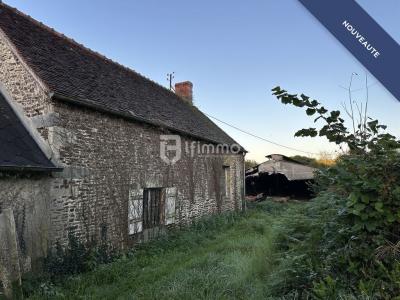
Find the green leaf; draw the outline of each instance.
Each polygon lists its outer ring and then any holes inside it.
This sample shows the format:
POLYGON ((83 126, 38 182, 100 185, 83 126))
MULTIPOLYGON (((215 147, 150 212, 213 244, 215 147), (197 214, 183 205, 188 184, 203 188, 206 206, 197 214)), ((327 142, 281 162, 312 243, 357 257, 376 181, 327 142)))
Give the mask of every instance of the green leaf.
POLYGON ((340 115, 340 111, 331 111, 331 118, 333 121, 337 121, 337 120, 340 115))
POLYGON ((304 101, 301 100, 296 97, 296 98, 293 99, 292 104, 298 107, 304 107, 305 104, 304 101))
POLYGON ((286 96, 282 96, 281 98, 281 102, 284 104, 288 104, 292 103, 292 99, 290 97, 286 96))
POLYGON ((316 113, 316 109, 310 108, 309 107, 306 111, 306 114, 309 116, 311 116, 315 114, 316 113))
POLYGON ((368 127, 372 130, 372 132, 376 133, 378 132, 377 128, 378 130, 377 126, 378 124, 378 120, 374 120, 372 121, 371 121, 367 123, 368 127))
POLYGON ((364 228, 364 224, 360 222, 359 222, 357 223, 353 226, 353 227, 354 230, 358 231, 363 229, 364 228))
POLYGON ((374 231, 377 227, 376 223, 374 222, 368 222, 370 223, 366 223, 366 229, 371 232, 372 231, 374 231))
POLYGON ((298 131, 295 133, 295 137, 313 137, 317 136, 318 133, 315 128, 309 128, 307 129, 302 129, 298 131))
POLYGON ((376 127, 384 130, 388 129, 387 128, 387 126, 385 125, 379 125, 376 127))
POLYGON ((370 196, 365 194, 362 194, 361 197, 361 201, 366 204, 368 204, 370 201, 370 196))
POLYGON ((394 215, 390 212, 388 212, 386 216, 386 220, 390 223, 393 223, 396 219, 394 215))
POLYGON ((347 205, 349 207, 351 207, 357 203, 358 201, 358 197, 356 193, 354 192, 350 194, 348 198, 349 202, 348 200, 347 205))
POLYGON ((358 203, 354 205, 354 209, 358 211, 361 211, 365 209, 366 205, 363 203, 358 203))
POLYGON ((383 203, 381 202, 376 202, 374 206, 377 211, 382 212, 383 212, 383 203))
POLYGON ((309 99, 309 97, 303 94, 301 94, 301 99, 302 97, 303 101, 308 101, 309 99))
POLYGON ((317 109, 317 112, 320 114, 324 114, 329 111, 322 106, 321 108, 317 109))
POLYGON ((280 86, 275 86, 277 87, 274 87, 271 91, 275 93, 278 92, 282 91, 281 90, 280 86))

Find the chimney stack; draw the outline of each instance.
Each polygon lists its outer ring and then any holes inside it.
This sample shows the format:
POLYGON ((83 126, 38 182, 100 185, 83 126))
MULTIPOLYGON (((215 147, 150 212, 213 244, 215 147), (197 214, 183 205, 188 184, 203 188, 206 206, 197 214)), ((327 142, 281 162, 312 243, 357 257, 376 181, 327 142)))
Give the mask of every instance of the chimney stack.
POLYGON ((186 81, 184 82, 176 83, 175 86, 175 93, 185 101, 190 104, 192 105, 193 103, 193 85, 190 81, 186 81))

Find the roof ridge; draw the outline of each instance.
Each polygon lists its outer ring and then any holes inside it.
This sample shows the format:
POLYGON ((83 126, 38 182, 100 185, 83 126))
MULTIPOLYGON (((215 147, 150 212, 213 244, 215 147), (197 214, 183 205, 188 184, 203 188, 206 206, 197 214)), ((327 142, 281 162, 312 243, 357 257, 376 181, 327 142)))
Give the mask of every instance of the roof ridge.
POLYGON ((76 46, 81 48, 86 51, 98 57, 99 58, 116 65, 126 71, 131 72, 137 75, 142 77, 156 85, 164 89, 177 97, 180 97, 174 93, 170 90, 153 80, 138 72, 133 69, 118 62, 94 50, 89 48, 83 44, 64 34, 45 24, 35 19, 29 15, 21 11, 16 8, 9 5, 0 0, 0 7, 3 6, 11 10, 15 13, 27 19, 32 22, 36 25, 68 41, 76 46))

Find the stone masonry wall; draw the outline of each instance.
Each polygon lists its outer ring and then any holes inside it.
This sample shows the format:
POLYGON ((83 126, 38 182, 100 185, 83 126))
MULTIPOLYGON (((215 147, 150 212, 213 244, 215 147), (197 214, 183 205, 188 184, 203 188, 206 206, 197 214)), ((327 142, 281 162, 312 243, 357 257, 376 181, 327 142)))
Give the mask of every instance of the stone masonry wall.
POLYGON ((7 90, 12 96, 14 101, 22 107, 27 117, 30 118, 39 115, 48 113, 51 109, 51 105, 49 97, 44 88, 38 82, 32 73, 27 70, 27 69, 12 50, 5 38, 4 38, 0 32, 0 82, 5 86, 7 90))
POLYGON ((176 187, 178 192, 176 203, 176 224, 186 224, 202 216, 228 210, 241 209, 243 194, 243 154, 217 155, 203 155, 186 153, 185 145, 193 142, 200 147, 204 144, 193 139, 181 136, 182 148, 182 158, 176 163, 170 166, 160 158, 160 134, 173 134, 141 123, 137 123, 68 104, 55 103, 55 111, 59 117, 59 126, 53 130, 60 133, 59 158, 62 163, 81 174, 80 178, 72 176, 69 180, 75 201, 60 203, 68 212, 68 216, 53 225, 61 228, 67 224, 71 226, 76 235, 87 239, 98 238, 106 226, 109 238, 115 243, 126 245, 128 240, 128 205, 129 191, 154 187, 176 187), (221 190, 224 166, 229 166, 229 196, 221 190))
MULTIPOLYGON (((23 258, 27 260, 27 269, 29 269, 29 262, 32 257, 40 257, 46 255, 49 244, 50 223, 49 210, 51 199, 51 194, 52 186, 60 184, 50 176, 29 176, 19 177, 7 174, 0 174, 0 210, 7 208, 13 209, 15 218, 20 251, 23 258)), ((14 105, 26 119, 29 122, 31 118, 37 118, 45 115, 51 112, 52 108, 51 102, 47 92, 43 86, 41 86, 34 76, 19 59, 0 31, 0 79, 1 89, 7 92, 11 99, 14 105)), ((41 138, 42 143, 49 146, 47 138, 41 138)))

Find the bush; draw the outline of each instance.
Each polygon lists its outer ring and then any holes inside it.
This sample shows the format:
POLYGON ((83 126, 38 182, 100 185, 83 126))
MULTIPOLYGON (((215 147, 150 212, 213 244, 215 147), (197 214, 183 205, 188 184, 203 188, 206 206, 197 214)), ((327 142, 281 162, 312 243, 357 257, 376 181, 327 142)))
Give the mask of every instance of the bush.
POLYGON ((90 243, 84 243, 70 232, 68 235, 68 244, 64 248, 58 242, 55 249, 51 250, 43 262, 43 268, 41 274, 35 274, 29 273, 24 275, 22 283, 23 296, 28 297, 35 293, 46 299, 50 299, 62 296, 57 285, 65 280, 69 276, 88 272, 93 270, 100 265, 112 262, 118 257, 117 252, 103 238, 100 243, 93 241, 90 243))
POLYGON ((376 248, 359 239, 359 233, 349 221, 349 212, 344 208, 347 198, 342 198, 331 192, 325 192, 303 206, 288 209, 274 225, 275 254, 276 254, 274 271, 267 280, 268 289, 273 297, 285 296, 291 299, 305 299, 310 296, 319 299, 361 299, 365 297, 371 299, 391 299, 400 293, 400 275, 399 271, 400 265, 397 260, 386 258, 385 262, 377 258, 376 248))
MULTIPOLYGON (((321 299, 353 298, 392 299, 400 294, 400 279, 398 255, 400 250, 400 155, 398 151, 400 143, 395 137, 385 132, 387 126, 381 125, 377 121, 367 117, 365 112, 359 111, 360 117, 356 127, 354 115, 348 113, 353 123, 353 132, 345 126, 345 120, 340 117, 340 111, 329 111, 318 102, 304 95, 292 95, 278 87, 272 91, 282 103, 304 108, 309 116, 318 115, 313 122, 322 121, 326 124, 321 129, 311 128, 299 130, 294 136, 325 136, 329 141, 348 149, 337 161, 335 165, 319 171, 315 179, 314 191, 317 196, 304 210, 301 215, 289 216, 279 224, 277 239, 277 249, 282 252, 285 260, 278 263, 283 266, 273 288, 285 294, 296 293, 301 298, 312 296, 321 299)), ((350 105, 354 104, 350 96, 350 105)))
POLYGON ((100 264, 111 262, 115 258, 116 254, 110 245, 103 241, 99 244, 94 241, 88 244, 81 242, 74 234, 70 233, 68 235, 68 245, 64 249, 58 242, 54 251, 50 251, 48 256, 44 262, 44 268, 45 274, 47 274, 54 278, 82 273, 90 271, 100 264))
POLYGON ((321 299, 337 299, 341 297, 357 299, 391 299, 400 294, 400 264, 398 260, 399 246, 398 240, 399 219, 392 217, 400 211, 398 206, 400 202, 396 192, 400 187, 399 169, 400 156, 396 153, 391 153, 383 157, 369 153, 362 156, 349 155, 341 158, 335 166, 320 172, 316 179, 316 186, 318 190, 318 196, 300 210, 295 210, 283 217, 276 227, 276 251, 282 253, 281 258, 277 260, 279 271, 269 284, 275 295, 296 293, 301 298, 311 296, 321 299))
POLYGON ((331 194, 326 194, 302 206, 289 209, 287 211, 274 226, 275 251, 277 254, 276 262, 278 265, 275 272, 268 280, 268 286, 274 296, 284 295, 288 296, 294 293, 300 298, 310 295, 314 282, 324 277, 326 265, 323 265, 322 261, 329 258, 330 252, 335 241, 331 238, 339 239, 336 233, 339 226, 341 215, 338 215, 338 208, 342 200, 336 198, 331 194))

